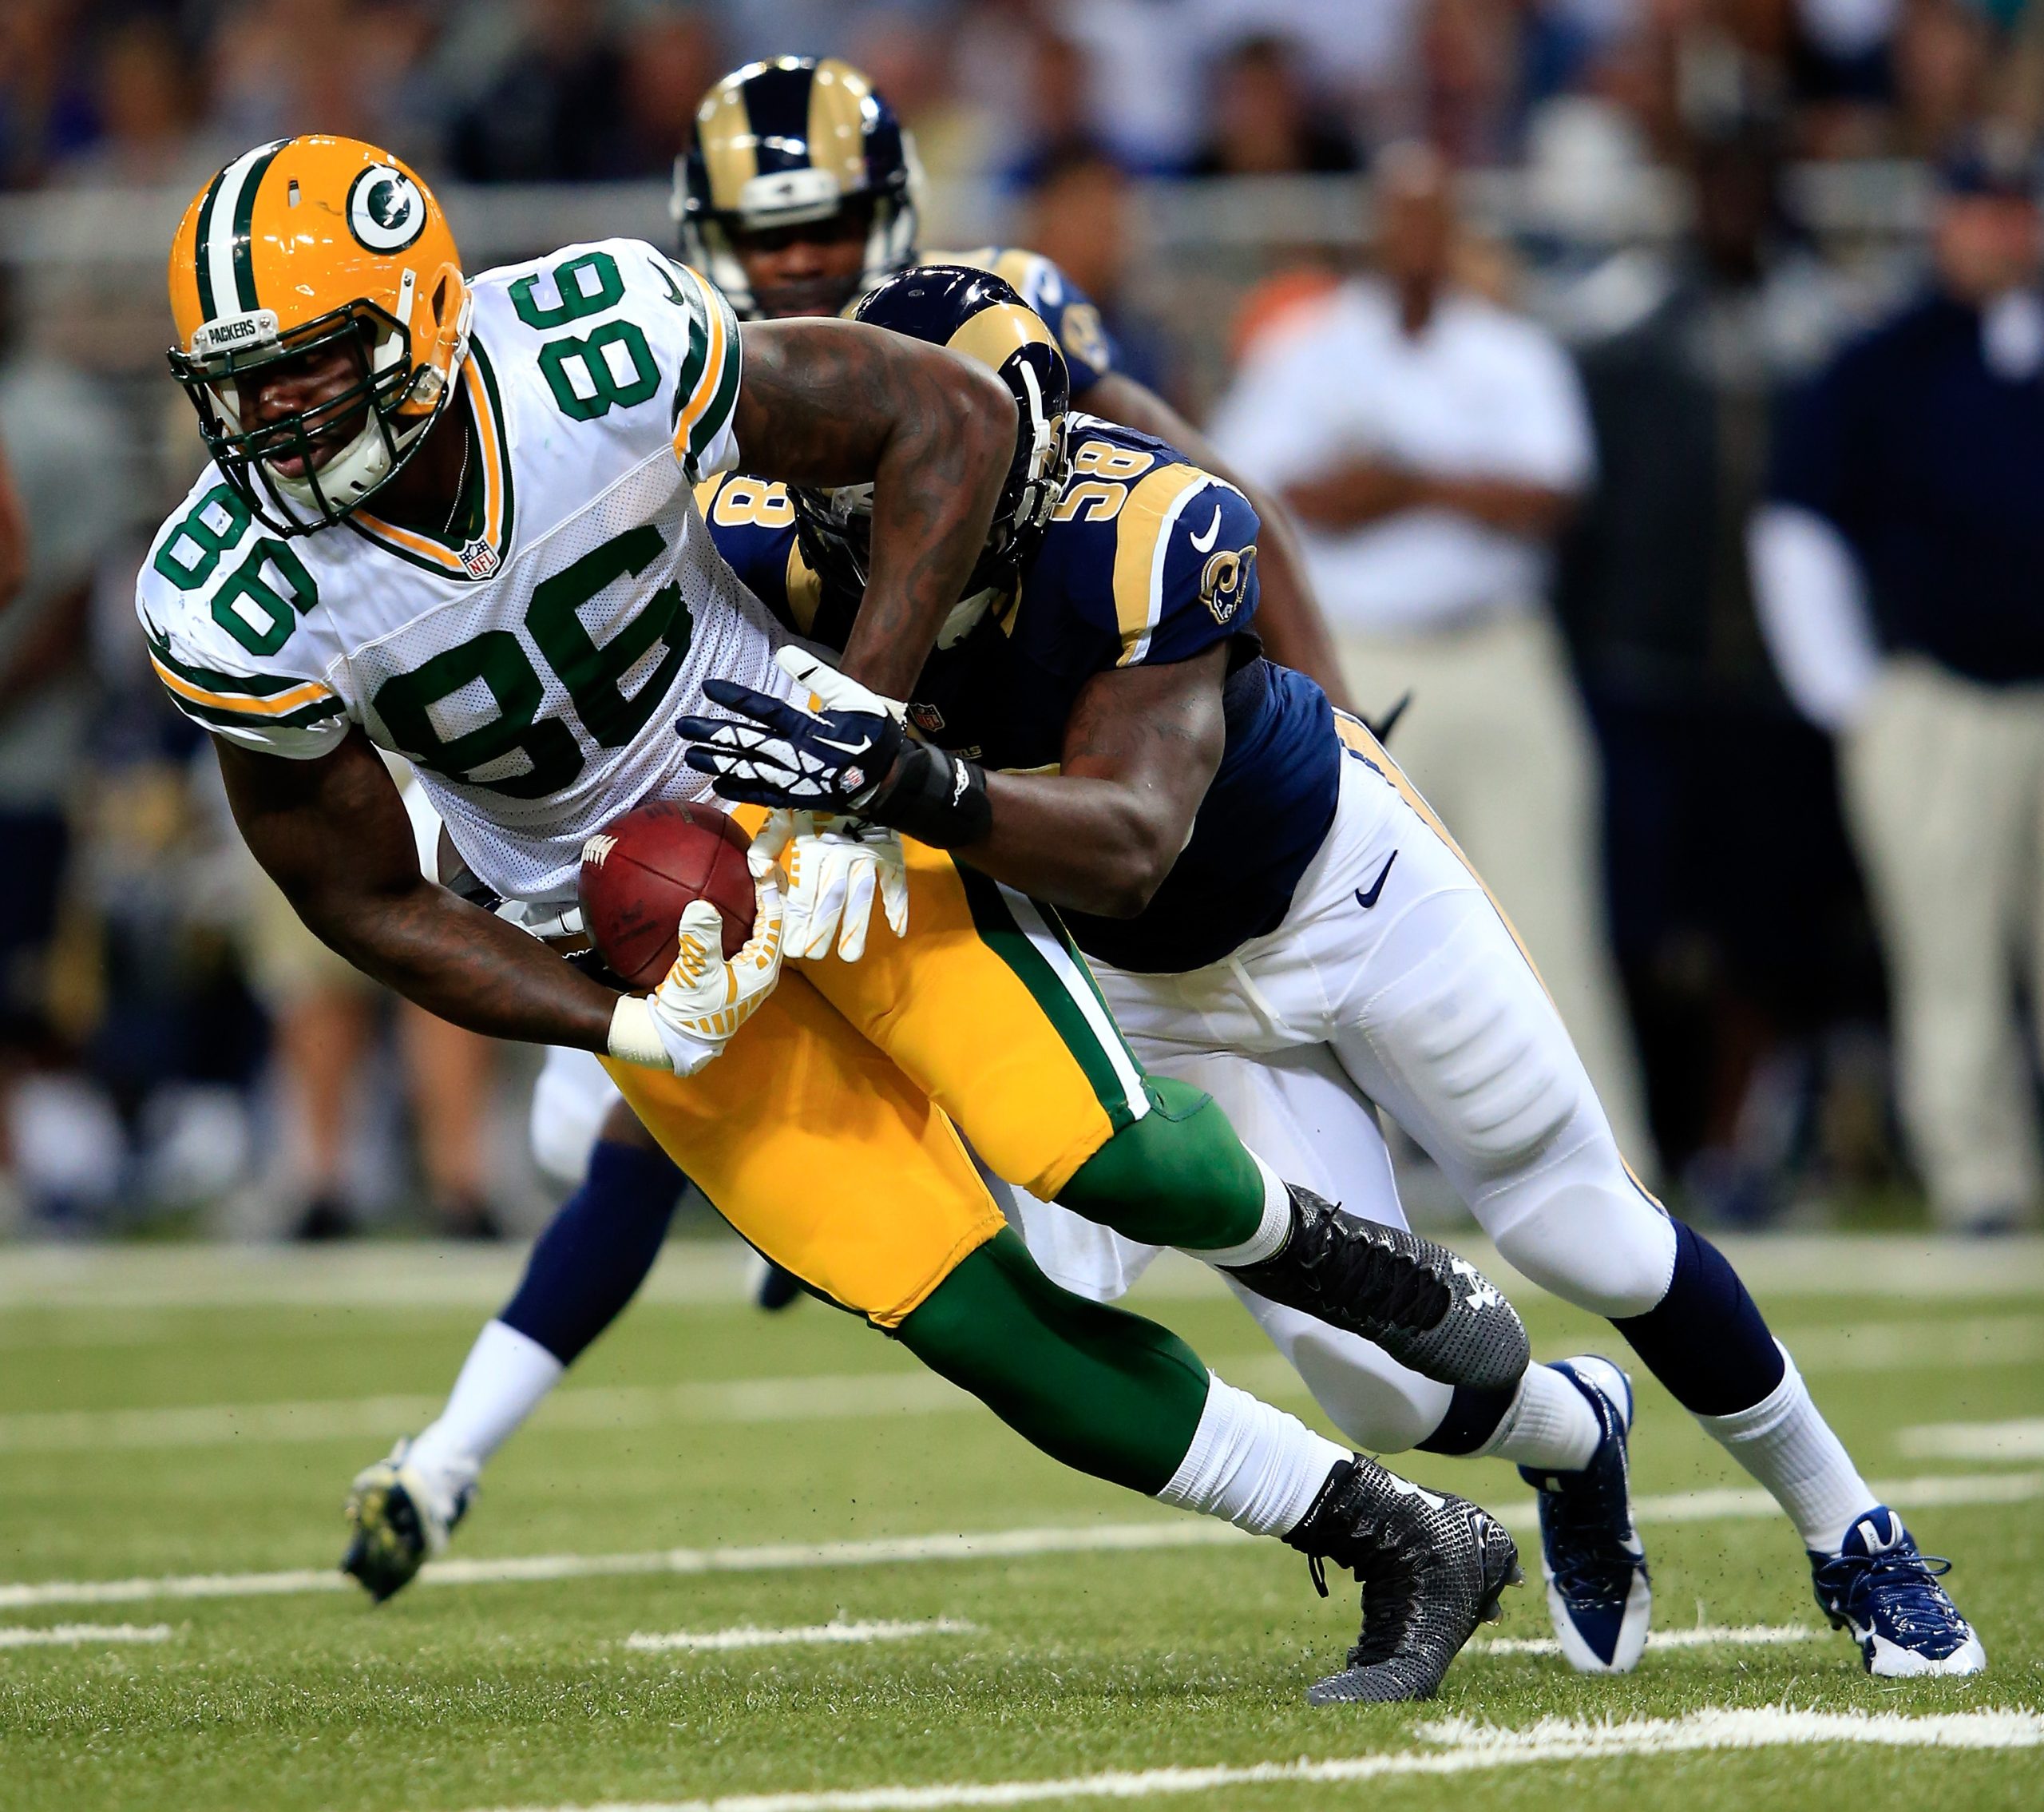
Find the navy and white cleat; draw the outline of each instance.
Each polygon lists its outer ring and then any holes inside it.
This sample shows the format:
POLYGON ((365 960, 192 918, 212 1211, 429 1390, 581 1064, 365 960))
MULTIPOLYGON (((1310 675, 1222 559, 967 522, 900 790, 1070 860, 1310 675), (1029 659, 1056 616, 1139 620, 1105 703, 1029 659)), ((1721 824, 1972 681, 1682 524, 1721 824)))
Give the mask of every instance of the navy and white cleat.
POLYGON ((1835 1628, 1848 1629, 1860 1645, 1866 1671, 1879 1677, 1961 1676, 1984 1672, 1987 1660, 1983 1644, 1938 1580, 1951 1569, 1949 1560, 1922 1555, 1898 1515, 1885 1505, 1876 1505, 1855 1521, 1837 1556, 1810 1554, 1816 1600, 1835 1628))
POLYGON ((411 1580, 426 1562, 442 1552, 475 1496, 473 1475, 456 1481, 435 1478, 408 1461, 410 1441, 400 1439, 389 1457, 363 1469, 354 1481, 343 1512, 355 1530, 340 1568, 359 1581, 377 1604, 385 1602, 411 1580))
POLYGON ((1648 1564, 1631 1515, 1629 1492, 1628 1437, 1634 1412, 1634 1397, 1627 1374, 1607 1359, 1590 1354, 1553 1364, 1589 1400, 1602 1433, 1590 1465, 1578 1473, 1553 1473, 1521 1465, 1520 1476, 1537 1491, 1543 1564, 1550 1616, 1564 1656, 1576 1671, 1586 1673, 1626 1673, 1634 1669, 1645 1646, 1650 1623, 1652 1599, 1648 1564))

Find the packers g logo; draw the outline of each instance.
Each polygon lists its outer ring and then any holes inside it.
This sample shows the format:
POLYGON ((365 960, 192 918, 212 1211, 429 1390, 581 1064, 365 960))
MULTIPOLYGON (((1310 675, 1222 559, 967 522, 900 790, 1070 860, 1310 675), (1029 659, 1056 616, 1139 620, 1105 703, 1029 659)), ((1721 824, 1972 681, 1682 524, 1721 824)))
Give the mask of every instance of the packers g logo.
POLYGON ((426 224, 428 210, 424 194, 410 176, 391 165, 371 165, 356 177, 348 192, 347 210, 349 228, 358 242, 374 252, 387 255, 401 251, 418 240, 426 224))
POLYGON ((1223 549, 1214 553, 1206 563, 1200 581, 1200 596, 1218 624, 1226 625, 1239 608, 1253 573, 1258 551, 1254 543, 1239 551, 1223 549))

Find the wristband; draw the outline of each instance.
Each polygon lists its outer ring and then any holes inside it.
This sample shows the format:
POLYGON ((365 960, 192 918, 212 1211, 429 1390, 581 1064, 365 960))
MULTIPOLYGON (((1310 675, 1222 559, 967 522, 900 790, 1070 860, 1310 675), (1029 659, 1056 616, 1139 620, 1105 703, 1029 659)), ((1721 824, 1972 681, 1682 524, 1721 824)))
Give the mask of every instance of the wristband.
POLYGON ((723 1045, 707 1043, 666 1022, 655 1009, 651 996, 627 995, 620 999, 614 1009, 608 1040, 608 1055, 618 1061, 685 1076, 692 1076, 721 1053, 723 1045))
POLYGON ((977 764, 925 743, 906 742, 891 774, 856 809, 862 818, 891 827, 929 847, 949 850, 974 843, 991 833, 992 816, 984 771, 977 764))

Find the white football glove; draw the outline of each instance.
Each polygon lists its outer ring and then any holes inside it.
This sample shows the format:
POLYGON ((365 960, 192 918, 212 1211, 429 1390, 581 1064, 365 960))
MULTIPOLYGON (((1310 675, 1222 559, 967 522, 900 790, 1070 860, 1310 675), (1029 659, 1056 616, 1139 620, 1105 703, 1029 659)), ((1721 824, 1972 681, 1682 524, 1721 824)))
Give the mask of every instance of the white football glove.
POLYGON ((784 948, 785 881, 778 870, 755 866, 755 912, 753 931, 741 950, 727 960, 722 954, 722 917, 715 906, 706 900, 692 901, 680 916, 676 960, 653 994, 622 997, 614 1011, 608 1044, 610 1055, 620 1060, 689 1076, 713 1060, 771 992, 778 980, 784 948))
POLYGON ((835 951, 844 961, 856 962, 864 954, 876 897, 886 923, 897 938, 905 935, 909 909, 905 859, 897 832, 828 815, 778 811, 770 815, 750 847, 749 859, 755 866, 773 863, 785 878, 788 891, 783 939, 788 957, 819 961, 835 951))
POLYGON ((889 716, 897 723, 906 723, 906 704, 881 696, 831 665, 822 657, 790 644, 776 651, 775 664, 814 695, 810 709, 848 710, 889 716))

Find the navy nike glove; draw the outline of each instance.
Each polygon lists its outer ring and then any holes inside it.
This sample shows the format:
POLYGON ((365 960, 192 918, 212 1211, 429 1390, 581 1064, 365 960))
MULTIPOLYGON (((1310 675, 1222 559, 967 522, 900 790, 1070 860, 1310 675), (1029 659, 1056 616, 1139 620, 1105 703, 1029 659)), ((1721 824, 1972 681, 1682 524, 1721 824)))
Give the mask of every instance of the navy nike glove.
POLYGON ((704 682, 704 694, 711 702, 741 715, 731 720, 684 716, 675 722, 675 732, 691 743, 686 758, 690 767, 713 777, 718 794, 730 800, 855 816, 891 772, 907 738, 902 727, 887 710, 824 708, 815 712, 739 684, 713 678, 704 682))

